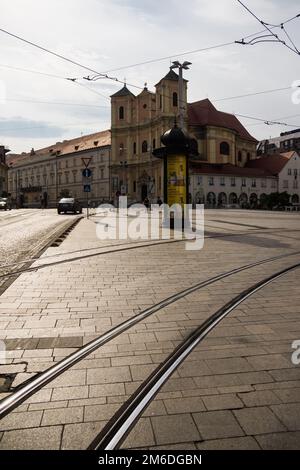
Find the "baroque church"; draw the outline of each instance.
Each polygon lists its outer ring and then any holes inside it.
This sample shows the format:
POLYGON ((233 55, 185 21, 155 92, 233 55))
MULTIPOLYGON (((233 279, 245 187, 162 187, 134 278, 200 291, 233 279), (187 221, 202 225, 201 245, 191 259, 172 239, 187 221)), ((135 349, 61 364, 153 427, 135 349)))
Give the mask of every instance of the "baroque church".
MULTIPOLYGON (((163 195, 163 162, 153 156, 153 150, 161 146, 160 138, 166 131, 172 127, 179 113, 179 77, 174 70, 170 69, 166 76, 155 85, 156 92, 151 92, 145 87, 141 93, 136 96, 125 86, 111 97, 111 127, 112 149, 111 166, 112 188, 113 193, 127 194, 129 201, 143 202, 147 196, 153 202, 163 195)), ((190 163, 194 167, 203 162, 211 164, 229 164, 244 168, 248 161, 256 158, 256 152, 257 140, 249 134, 245 128, 234 115, 218 111, 208 99, 188 104, 187 99, 187 88, 188 82, 184 79, 184 88, 182 108, 184 112, 185 126, 193 140, 196 151, 190 163)))

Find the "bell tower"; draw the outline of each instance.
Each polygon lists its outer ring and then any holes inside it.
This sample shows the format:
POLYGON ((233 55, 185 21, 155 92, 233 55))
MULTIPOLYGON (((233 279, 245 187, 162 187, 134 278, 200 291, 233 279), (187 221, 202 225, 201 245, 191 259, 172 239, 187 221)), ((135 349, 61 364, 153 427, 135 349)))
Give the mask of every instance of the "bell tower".
MULTIPOLYGON (((179 76, 171 67, 170 70, 166 76, 160 80, 160 81, 156 86, 156 104, 157 112, 159 116, 167 117, 171 118, 168 128, 172 127, 173 122, 175 117, 177 118, 179 114, 179 76)), ((183 96, 181 106, 185 111, 185 119, 187 119, 187 80, 183 79, 183 96)))

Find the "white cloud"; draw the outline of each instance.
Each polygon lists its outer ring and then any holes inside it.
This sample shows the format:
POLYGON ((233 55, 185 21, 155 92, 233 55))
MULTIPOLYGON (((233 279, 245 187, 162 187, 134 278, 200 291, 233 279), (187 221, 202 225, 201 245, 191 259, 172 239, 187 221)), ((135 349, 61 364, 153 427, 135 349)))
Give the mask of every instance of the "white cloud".
MULTIPOLYGON (((234 0, 191 0, 187 3, 180 0, 168 0, 161 2, 146 0, 47 0, 42 2, 37 0, 0 0, 1 12, 0 27, 38 43, 100 72, 146 60, 235 40, 261 29, 260 25, 234 0)), ((189 101, 202 99, 206 96, 220 98, 267 89, 288 86, 295 80, 300 78, 300 59, 281 45, 271 44, 262 44, 255 46, 244 46, 234 45, 185 57, 194 63, 186 75, 189 80, 189 101)), ((0 106, 0 118, 13 121, 18 117, 66 130, 61 138, 74 137, 82 132, 94 132, 110 126, 109 110, 94 105, 108 106, 110 101, 70 82, 0 67, 0 78, 5 84, 8 99, 20 99, 89 104, 89 108, 8 101, 0 106)), ((0 64, 36 70, 65 77, 82 77, 92 73, 66 62, 58 59, 0 33, 0 64)), ((297 114, 298 108, 292 104, 291 93, 283 92, 277 94, 217 103, 219 109, 270 119, 277 117, 297 114)), ((276 0, 244 0, 248 5, 267 21, 272 23, 281 21, 298 13, 297 0, 282 1, 276 0)), ((126 77, 128 82, 142 86, 147 81, 150 88, 166 73, 170 60, 110 73, 122 80, 126 77)), ((56 138, 47 140, 36 132, 31 137, 25 138, 18 135, 2 136, 0 122, 0 140, 15 151, 22 151, 52 142, 56 138)), ((100 80, 95 83, 81 82, 108 96, 119 88, 120 84, 100 80)), ((248 127, 259 138, 275 134, 287 128, 262 126, 248 127)), ((300 48, 299 20, 289 25, 290 32, 300 48)), ((290 121, 297 125, 297 118, 290 121)))

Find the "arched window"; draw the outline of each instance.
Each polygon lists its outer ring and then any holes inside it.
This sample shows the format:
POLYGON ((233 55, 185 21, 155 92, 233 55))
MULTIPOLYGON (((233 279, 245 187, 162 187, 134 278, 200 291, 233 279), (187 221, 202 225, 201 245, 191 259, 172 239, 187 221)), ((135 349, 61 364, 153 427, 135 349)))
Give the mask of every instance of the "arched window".
POLYGON ((247 161, 250 161, 251 159, 251 155, 248 151, 247 156, 247 161))
POLYGON ((153 139, 152 148, 155 149, 156 147, 156 139, 153 139))
POLYGON ((242 153, 240 150, 238 153, 238 162, 242 162, 242 153))
POLYGON ((119 119, 122 120, 124 119, 124 108, 122 105, 119 109, 119 119))
POLYGON ((173 94, 173 106, 176 107, 178 106, 178 95, 175 91, 173 94))
POLYGON ((147 153, 148 151, 148 143, 147 141, 143 141, 142 146, 142 153, 147 153))
POLYGON ((228 143, 226 142, 222 142, 220 145, 220 154, 222 155, 229 156, 230 154, 230 147, 228 143))
POLYGON ((137 145, 135 141, 133 144, 133 154, 135 155, 137 152, 137 145))

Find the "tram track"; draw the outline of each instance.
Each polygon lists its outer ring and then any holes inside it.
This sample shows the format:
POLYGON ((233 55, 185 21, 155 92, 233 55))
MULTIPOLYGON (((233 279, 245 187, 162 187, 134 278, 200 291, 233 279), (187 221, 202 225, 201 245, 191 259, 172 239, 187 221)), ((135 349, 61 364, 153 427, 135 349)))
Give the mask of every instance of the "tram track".
MULTIPOLYGON (((233 275, 252 268, 258 266, 300 254, 300 251, 284 254, 254 262, 231 270, 217 275, 206 280, 202 281, 171 296, 155 304, 113 328, 76 351, 45 371, 35 376, 24 384, 22 384, 9 396, 0 401, 0 419, 12 411, 27 399, 33 395, 46 385, 62 374, 70 368, 101 347, 142 321, 157 312, 194 292, 195 292, 216 282, 233 275)), ((288 267, 285 271, 293 269, 288 267)))
MULTIPOLYGON (((33 272, 50 267, 100 256, 134 250, 159 246, 167 244, 180 243, 184 242, 189 243, 189 239, 182 239, 176 240, 161 240, 151 243, 146 243, 143 241, 124 243, 112 245, 106 245, 102 247, 98 247, 85 249, 81 249, 69 252, 59 253, 47 256, 43 258, 36 257, 9 264, 0 265, 0 269, 4 269, 22 264, 26 264, 28 267, 3 274, 0 275, 0 279, 18 276, 24 273, 33 272), (80 253, 98 250, 98 249, 102 250, 109 247, 109 250, 74 257, 37 265, 38 266, 31 266, 32 263, 46 259, 60 257, 80 253)), ((250 236, 254 234, 274 234, 292 232, 298 232, 299 230, 290 230, 282 229, 276 232, 274 231, 270 232, 265 230, 261 231, 261 230, 227 233, 223 233, 205 236, 204 239, 209 239, 228 238, 240 236, 250 236)))
POLYGON ((88 450, 114 450, 119 448, 126 438, 143 413, 156 396, 162 387, 168 380, 176 370, 212 330, 237 307, 266 286, 295 270, 300 268, 300 262, 274 274, 257 283, 236 296, 219 309, 198 327, 185 339, 172 352, 152 373, 138 388, 124 404, 119 409, 89 445, 88 450))

